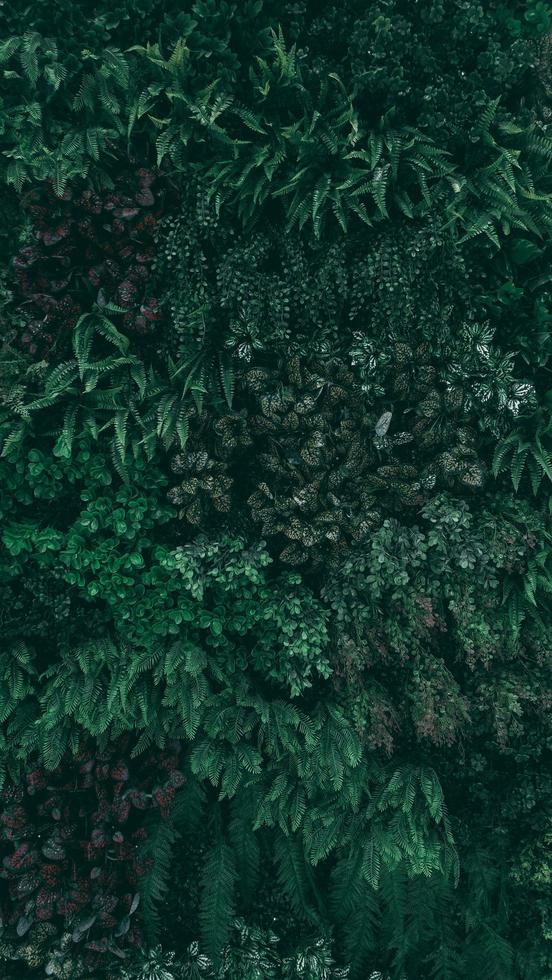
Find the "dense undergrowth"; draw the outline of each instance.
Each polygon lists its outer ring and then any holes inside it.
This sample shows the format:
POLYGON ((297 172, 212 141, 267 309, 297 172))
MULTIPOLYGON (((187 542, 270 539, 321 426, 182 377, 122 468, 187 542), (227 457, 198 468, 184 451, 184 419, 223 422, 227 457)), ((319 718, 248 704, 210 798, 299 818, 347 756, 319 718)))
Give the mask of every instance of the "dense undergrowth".
POLYGON ((552 979, 551 664, 552 298, 552 12, 540 0, 350 0, 346 3, 204 0, 57 4, 14 0, 2 10, 0 117, 0 325, 0 626, 0 962, 8 980, 50 976, 74 980, 548 980, 552 979))

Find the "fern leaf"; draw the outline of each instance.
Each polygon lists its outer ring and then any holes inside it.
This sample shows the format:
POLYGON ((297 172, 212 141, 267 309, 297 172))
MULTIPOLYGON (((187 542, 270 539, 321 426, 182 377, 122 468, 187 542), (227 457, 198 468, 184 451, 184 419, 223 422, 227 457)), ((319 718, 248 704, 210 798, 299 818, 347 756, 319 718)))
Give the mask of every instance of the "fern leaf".
POLYGON ((222 952, 230 937, 234 912, 234 892, 236 876, 232 852, 229 846, 219 837, 208 851, 201 878, 201 900, 199 914, 203 947, 216 965, 220 963, 222 952))
POLYGON ((232 801, 231 808, 232 816, 228 826, 229 837, 234 858, 240 895, 247 905, 253 900, 260 876, 260 850, 257 836, 253 830, 248 807, 244 805, 245 800, 238 798, 232 801))
POLYGON ((373 839, 364 844, 361 871, 362 875, 375 891, 378 889, 381 870, 381 857, 376 843, 373 839))
POLYGON ((528 452, 528 447, 524 446, 520 446, 517 450, 512 459, 511 468, 511 477, 514 488, 517 493, 521 479, 527 458, 528 452))
POLYGON ((157 942, 160 930, 160 910, 168 892, 168 883, 171 867, 173 846, 180 835, 172 823, 156 814, 149 819, 147 828, 148 836, 140 851, 140 860, 145 863, 152 860, 152 867, 139 881, 139 890, 141 898, 141 912, 149 943, 157 942))
POLYGON ((296 914, 310 921, 315 917, 309 891, 307 870, 303 850, 300 842, 297 838, 284 835, 280 830, 275 837, 275 854, 278 872, 278 880, 284 892, 288 897, 292 908, 296 914))
POLYGON ((235 381, 233 369, 229 363, 225 363, 221 360, 219 364, 220 379, 223 392, 227 405, 231 410, 233 400, 235 381))
POLYGON ((348 919, 344 931, 344 951, 351 970, 351 980, 364 980, 371 975, 372 959, 376 953, 378 946, 377 936, 379 921, 379 907, 376 895, 370 885, 364 882, 358 896, 358 903, 355 909, 348 919))

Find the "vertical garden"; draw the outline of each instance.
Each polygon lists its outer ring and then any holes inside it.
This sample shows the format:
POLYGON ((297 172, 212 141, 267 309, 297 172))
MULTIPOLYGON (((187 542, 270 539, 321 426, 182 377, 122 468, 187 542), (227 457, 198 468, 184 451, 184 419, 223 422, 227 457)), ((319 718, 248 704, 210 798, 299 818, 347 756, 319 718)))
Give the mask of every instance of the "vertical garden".
POLYGON ((552 7, 542 0, 97 0, 8 0, 0 16, 0 977, 14 980, 552 980, 552 7))

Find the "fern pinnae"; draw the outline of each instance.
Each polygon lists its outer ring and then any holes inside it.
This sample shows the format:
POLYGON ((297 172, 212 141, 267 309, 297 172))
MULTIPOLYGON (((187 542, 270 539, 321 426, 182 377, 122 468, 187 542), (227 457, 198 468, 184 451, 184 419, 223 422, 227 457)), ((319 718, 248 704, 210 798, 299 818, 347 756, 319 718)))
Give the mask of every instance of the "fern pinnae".
POLYGON ((219 829, 216 834, 214 842, 208 850, 201 878, 201 900, 199 914, 203 947, 216 965, 220 963, 222 952, 230 936, 234 914, 234 894, 236 873, 231 849, 222 837, 219 829))

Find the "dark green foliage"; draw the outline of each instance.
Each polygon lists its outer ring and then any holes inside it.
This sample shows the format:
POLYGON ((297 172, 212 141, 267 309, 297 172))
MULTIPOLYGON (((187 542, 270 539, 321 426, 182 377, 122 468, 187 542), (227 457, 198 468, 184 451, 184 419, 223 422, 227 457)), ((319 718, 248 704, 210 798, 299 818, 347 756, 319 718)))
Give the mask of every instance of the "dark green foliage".
POLYGON ((208 0, 53 4, 15 0, 2 8, 0 127, 0 328, 0 772, 7 797, 0 890, 3 973, 48 967, 49 975, 114 980, 548 980, 552 976, 550 880, 551 419, 552 15, 542 0, 352 0, 348 3, 208 0), (97 886, 73 841, 114 820, 124 792, 96 806, 90 786, 63 785, 72 802, 54 823, 66 828, 72 864, 39 892, 30 870, 17 865, 45 822, 61 773, 79 765, 80 752, 109 757, 123 739, 132 753, 126 765, 140 784, 130 817, 145 834, 131 855, 136 879, 127 889, 122 853, 109 854, 109 901, 92 924, 72 922, 97 886), (38 772, 45 776, 26 810, 44 812, 11 828, 12 803, 38 772), (68 953, 85 930, 99 939, 98 964, 68 953), (122 959, 124 936, 145 947, 122 959), (64 906, 84 879, 77 909, 64 906))
POLYGON ((250 399, 250 425, 256 450, 255 463, 258 483, 248 502, 253 520, 261 525, 262 534, 288 540, 280 557, 285 563, 301 565, 308 559, 314 564, 323 560, 329 548, 340 554, 354 540, 360 540, 378 521, 374 498, 370 493, 369 477, 373 462, 371 419, 359 380, 340 364, 310 370, 294 358, 284 370, 277 370, 271 379, 270 372, 253 368, 243 379, 250 399))
POLYGON ((229 939, 233 912, 233 890, 235 875, 231 851, 223 840, 218 839, 214 844, 205 862, 202 879, 201 923, 203 946, 207 953, 212 955, 218 965, 223 948, 229 939))
POLYGON ((492 511, 479 511, 476 521, 466 506, 442 495, 421 509, 422 524, 409 528, 388 520, 371 538, 369 547, 357 549, 328 581, 322 592, 336 614, 334 644, 339 665, 336 671, 351 688, 351 698, 358 701, 358 716, 370 744, 392 747, 395 732, 406 724, 403 734, 449 745, 466 732, 466 724, 482 706, 483 678, 494 663, 495 675, 486 715, 497 740, 502 741, 496 699, 499 690, 519 690, 523 684, 521 663, 530 650, 544 652, 549 644, 550 628, 536 612, 550 591, 547 544, 537 551, 537 541, 548 541, 548 530, 539 515, 509 498, 495 499, 492 511), (378 666, 376 684, 370 680, 378 666), (358 671, 366 671, 360 684, 358 671))

